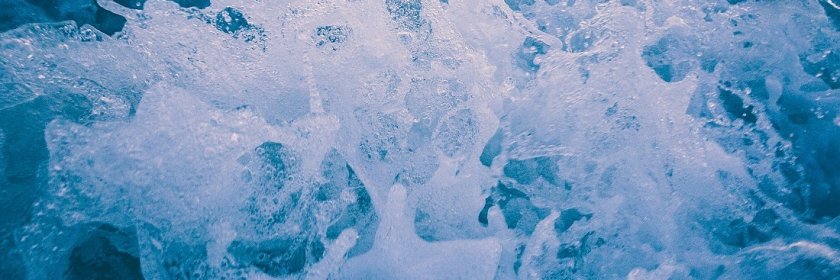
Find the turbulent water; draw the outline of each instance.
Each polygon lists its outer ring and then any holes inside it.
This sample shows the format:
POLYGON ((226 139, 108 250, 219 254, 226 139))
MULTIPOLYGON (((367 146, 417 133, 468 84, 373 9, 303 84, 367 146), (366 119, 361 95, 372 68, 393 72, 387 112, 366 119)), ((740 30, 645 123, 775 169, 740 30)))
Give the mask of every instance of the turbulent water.
POLYGON ((781 279, 840 279, 840 3, 836 0, 233 0, 98 0, 0 0, 0 76, 0 279, 781 279))

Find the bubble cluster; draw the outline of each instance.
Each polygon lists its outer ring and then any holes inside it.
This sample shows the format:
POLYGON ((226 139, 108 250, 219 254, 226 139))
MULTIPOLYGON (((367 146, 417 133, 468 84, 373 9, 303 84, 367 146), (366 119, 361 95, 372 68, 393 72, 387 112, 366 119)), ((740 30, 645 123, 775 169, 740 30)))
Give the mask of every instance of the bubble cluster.
POLYGON ((0 219, 1 278, 16 279, 580 279, 837 279, 840 269, 840 8, 836 0, 790 1, 502 0, 251 1, 82 0, 78 1, 8 1, 0 4, 0 74, 0 219), (5 7, 18 2, 19 15, 7 17, 5 7))

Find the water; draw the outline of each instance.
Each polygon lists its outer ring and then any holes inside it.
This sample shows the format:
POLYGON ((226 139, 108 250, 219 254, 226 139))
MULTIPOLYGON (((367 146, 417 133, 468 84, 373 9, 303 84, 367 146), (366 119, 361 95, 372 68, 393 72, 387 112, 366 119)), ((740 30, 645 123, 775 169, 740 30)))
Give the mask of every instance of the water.
POLYGON ((62 1, 0 0, 0 203, 0 277, 10 279, 602 279, 840 279, 840 6, 835 0, 771 1, 530 0, 230 1, 62 1))

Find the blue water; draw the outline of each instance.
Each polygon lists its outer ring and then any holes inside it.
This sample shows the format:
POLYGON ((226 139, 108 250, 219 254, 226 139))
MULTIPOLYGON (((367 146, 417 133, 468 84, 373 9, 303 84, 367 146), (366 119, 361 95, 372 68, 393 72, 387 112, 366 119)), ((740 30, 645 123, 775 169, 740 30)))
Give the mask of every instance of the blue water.
POLYGON ((317 0, 269 1, 239 0, 0 0, 0 279, 840 279, 840 3, 836 0, 778 1, 741 0, 673 1, 641 0, 317 0))

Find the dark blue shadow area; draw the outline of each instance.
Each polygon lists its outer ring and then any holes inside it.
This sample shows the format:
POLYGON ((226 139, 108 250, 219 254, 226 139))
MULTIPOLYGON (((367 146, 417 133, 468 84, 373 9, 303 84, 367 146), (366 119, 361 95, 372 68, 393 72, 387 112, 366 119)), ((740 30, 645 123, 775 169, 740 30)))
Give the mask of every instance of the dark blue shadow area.
MULTIPOLYGON (((79 26, 88 24, 108 35, 112 35, 122 30, 126 22, 125 18, 103 8, 94 0, 0 0, 0 32, 10 30, 29 23, 36 23, 55 22, 71 20, 76 22, 79 26)), ((171 0, 183 8, 197 8, 202 9, 210 6, 210 0, 171 0)), ((142 10, 146 0, 114 0, 121 5, 133 9, 142 10)))
POLYGON ((4 0, 0 2, 0 32, 12 29, 24 24, 39 22, 54 22, 70 20, 74 21, 79 25, 88 24, 109 35, 121 31, 126 22, 125 18, 121 16, 102 8, 93 0, 4 0))
POLYGON ((123 230, 107 224, 96 224, 76 243, 70 254, 68 267, 64 274, 65 279, 71 280, 94 279, 140 280, 145 279, 142 274, 139 259, 137 255, 138 248, 136 234, 133 230, 123 230))
POLYGON ((7 252, 4 256, 4 260, 0 266, 0 275, 2 279, 16 279, 23 278, 23 269, 20 263, 20 257, 15 246, 13 232, 19 227, 27 223, 31 219, 32 205, 38 195, 39 178, 45 177, 43 168, 49 157, 44 135, 44 130, 47 123, 57 117, 78 121, 90 114, 90 102, 82 96, 74 95, 55 95, 51 97, 42 96, 10 108, 0 110, 0 130, 4 132, 5 141, 2 151, 5 162, 5 176, 0 181, 4 185, 0 189, 0 244, 0 251, 7 252))

